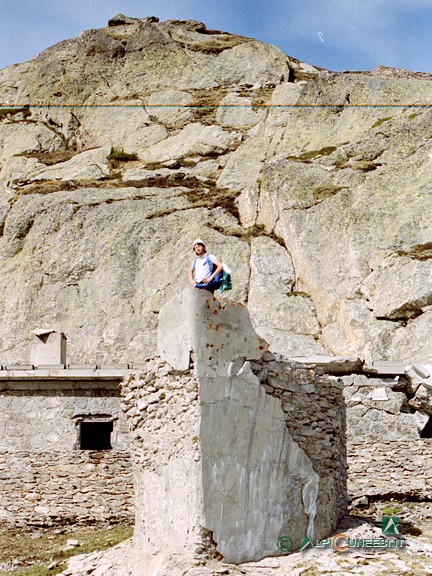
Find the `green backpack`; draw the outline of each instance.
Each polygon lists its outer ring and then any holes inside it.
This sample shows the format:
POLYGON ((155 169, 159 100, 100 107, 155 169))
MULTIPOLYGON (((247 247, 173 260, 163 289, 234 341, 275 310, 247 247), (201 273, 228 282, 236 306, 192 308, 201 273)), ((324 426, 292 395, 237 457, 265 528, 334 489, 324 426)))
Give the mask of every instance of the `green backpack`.
POLYGON ((232 289, 232 273, 231 271, 226 264, 223 264, 222 277, 221 284, 218 291, 223 292, 228 291, 232 289))

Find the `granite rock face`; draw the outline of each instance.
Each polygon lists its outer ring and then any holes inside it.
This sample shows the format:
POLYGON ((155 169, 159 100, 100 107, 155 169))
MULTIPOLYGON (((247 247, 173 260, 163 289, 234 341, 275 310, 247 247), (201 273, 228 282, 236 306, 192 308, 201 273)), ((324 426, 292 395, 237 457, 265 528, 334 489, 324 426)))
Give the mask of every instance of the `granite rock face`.
POLYGON ((333 73, 318 69, 283 54, 279 49, 248 38, 206 29, 204 23, 189 21, 159 22, 156 17, 132 18, 119 14, 106 28, 84 32, 80 37, 56 44, 31 61, 0 70, 0 191, 0 363, 28 361, 30 329, 51 326, 68 334, 70 362, 107 361, 140 361, 155 351, 157 317, 161 304, 188 285, 186 271, 192 260, 191 241, 204 236, 210 249, 235 271, 232 298, 248 304, 255 329, 269 342, 272 351, 288 354, 362 355, 369 360, 400 360, 407 363, 430 361, 432 309, 432 293, 430 289, 432 231, 430 217, 431 110, 416 105, 432 103, 431 76, 382 68, 373 72, 333 73))

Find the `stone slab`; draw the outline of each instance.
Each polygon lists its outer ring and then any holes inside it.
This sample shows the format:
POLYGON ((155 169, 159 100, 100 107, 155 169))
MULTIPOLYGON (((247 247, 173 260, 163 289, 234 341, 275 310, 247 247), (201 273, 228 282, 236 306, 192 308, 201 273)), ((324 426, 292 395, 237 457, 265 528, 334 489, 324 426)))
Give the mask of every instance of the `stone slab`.
POLYGON ((404 375, 405 373, 406 364, 403 364, 399 362, 381 361, 383 362, 376 362, 372 364, 365 364, 362 371, 369 374, 384 375, 394 375, 392 376, 400 375, 404 375))
POLYGON ((26 391, 30 393, 46 393, 50 394, 74 390, 75 391, 84 390, 88 391, 93 390, 109 391, 114 390, 118 392, 120 378, 110 379, 58 379, 45 377, 45 378, 26 380, 18 378, 14 379, 0 379, 0 391, 6 395, 9 392, 14 393, 18 391, 26 391))
POLYGON ((97 369, 97 365, 96 364, 92 365, 84 364, 71 363, 67 365, 67 369, 72 370, 91 370, 89 369, 95 370, 97 369))
POLYGON ((291 357, 288 359, 294 362, 310 365, 315 368, 322 368, 326 373, 335 374, 345 374, 355 372, 363 371, 364 361, 361 357, 323 356, 319 355, 312 355, 310 356, 299 356, 291 357))
POLYGON ((98 366, 99 371, 100 370, 128 370, 129 368, 129 364, 125 363, 121 363, 117 364, 102 364, 98 366))

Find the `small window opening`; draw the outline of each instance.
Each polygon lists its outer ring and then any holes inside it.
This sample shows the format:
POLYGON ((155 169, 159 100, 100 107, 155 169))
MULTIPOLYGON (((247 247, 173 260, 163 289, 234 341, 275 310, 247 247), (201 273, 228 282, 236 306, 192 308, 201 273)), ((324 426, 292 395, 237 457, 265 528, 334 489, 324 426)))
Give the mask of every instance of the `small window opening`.
POLYGON ((94 421, 84 421, 80 423, 80 449, 85 450, 107 450, 112 449, 111 442, 111 434, 113 430, 113 421, 106 422, 94 421))
POLYGON ((421 438, 432 438, 432 419, 430 416, 428 420, 420 435, 421 438))

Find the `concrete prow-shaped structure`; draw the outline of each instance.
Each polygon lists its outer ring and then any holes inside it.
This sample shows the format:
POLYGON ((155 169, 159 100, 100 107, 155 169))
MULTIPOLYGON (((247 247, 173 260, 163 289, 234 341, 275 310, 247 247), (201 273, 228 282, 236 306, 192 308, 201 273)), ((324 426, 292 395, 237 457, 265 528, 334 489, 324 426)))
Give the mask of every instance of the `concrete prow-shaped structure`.
MULTIPOLYGON (((277 359, 267 351, 267 345, 253 330, 246 306, 232 302, 221 302, 206 292, 188 288, 161 308, 158 339, 160 355, 177 371, 188 371, 191 359, 198 391, 193 416, 198 425, 198 448, 195 428, 187 441, 183 427, 181 443, 174 441, 172 445, 184 445, 184 454, 180 459, 178 447, 165 466, 155 463, 143 473, 137 497, 147 492, 146 503, 138 502, 145 535, 156 534, 155 542, 183 556, 189 544, 186 536, 180 545, 172 520, 151 525, 150 518, 156 518, 155 507, 160 505, 155 498, 148 498, 149 489, 156 484, 155 469, 167 500, 164 504, 170 511, 181 507, 180 497, 192 501, 190 519, 182 518, 182 530, 195 535, 194 546, 197 547, 197 525, 203 534, 211 534, 212 545, 227 561, 237 563, 281 554, 277 542, 283 535, 291 538, 294 549, 299 547, 304 537, 317 538, 326 536, 335 528, 346 504, 344 430, 344 411, 340 384, 336 380, 318 378, 309 368, 292 366, 283 359, 277 359), (188 456, 188 441, 191 451, 196 449, 194 458, 188 456), (169 483, 176 482, 176 491, 169 483)), ((167 427, 161 440, 169 446, 174 429, 167 427)), ((162 380, 153 385, 164 402, 162 380)), ((145 430, 139 430, 140 436, 145 438, 145 430)), ((136 382, 130 389, 137 389, 136 382)))

